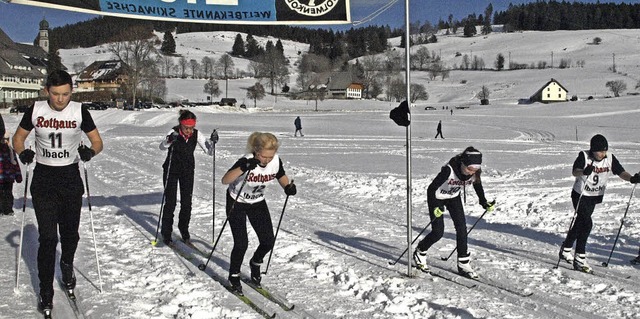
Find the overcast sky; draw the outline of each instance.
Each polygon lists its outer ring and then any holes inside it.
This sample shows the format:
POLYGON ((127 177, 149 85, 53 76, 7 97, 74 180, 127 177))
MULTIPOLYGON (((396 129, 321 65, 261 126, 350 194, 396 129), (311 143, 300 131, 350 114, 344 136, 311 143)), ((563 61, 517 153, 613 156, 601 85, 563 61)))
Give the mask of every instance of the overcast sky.
MULTIPOLYGON (((0 28, 16 42, 32 42, 37 35, 39 23, 44 16, 49 23, 51 28, 71 24, 96 17, 95 15, 16 4, 6 3, 0 0, 0 28)), ((446 20, 449 14, 453 14, 455 19, 459 20, 472 13, 482 14, 490 2, 495 11, 505 11, 510 3, 517 4, 535 2, 533 0, 413 0, 410 3, 410 13, 412 21, 429 21, 436 24, 439 19, 446 20)), ((355 25, 357 27, 369 25, 388 25, 392 27, 401 27, 404 23, 404 9, 405 1, 396 0, 392 7, 372 20, 362 24, 355 25)), ((350 0, 352 22, 360 21, 388 3, 394 2, 394 0, 350 0)), ((640 0, 624 1, 603 1, 610 2, 640 3, 640 0)), ((351 28, 354 24, 335 28, 340 29, 351 28)), ((596 2, 594 1, 580 1, 584 2, 596 2)), ((316 28, 319 26, 310 26, 316 28)))

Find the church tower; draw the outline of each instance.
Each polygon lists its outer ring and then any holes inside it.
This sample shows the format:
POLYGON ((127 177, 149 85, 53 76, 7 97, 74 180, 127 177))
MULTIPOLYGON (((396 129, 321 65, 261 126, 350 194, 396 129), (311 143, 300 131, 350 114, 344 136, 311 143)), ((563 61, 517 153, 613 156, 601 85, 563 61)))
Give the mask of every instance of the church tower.
POLYGON ((48 38, 49 25, 47 21, 43 18, 39 25, 39 45, 45 52, 49 53, 49 36, 48 38))

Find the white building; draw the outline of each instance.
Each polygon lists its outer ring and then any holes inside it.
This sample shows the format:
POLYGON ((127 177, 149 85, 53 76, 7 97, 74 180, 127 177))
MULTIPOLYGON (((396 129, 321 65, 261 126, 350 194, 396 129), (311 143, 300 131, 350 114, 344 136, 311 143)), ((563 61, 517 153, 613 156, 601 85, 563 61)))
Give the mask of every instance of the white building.
POLYGON ((48 22, 43 19, 40 23, 40 43, 43 47, 17 43, 13 42, 4 31, 0 30, 0 106, 5 108, 12 106, 15 99, 37 98, 42 90, 46 74, 46 69, 48 50, 49 45, 48 34, 48 22))
POLYGON ((568 90, 563 86, 559 82, 552 78, 551 80, 544 85, 535 93, 529 98, 533 102, 540 102, 544 103, 555 102, 563 102, 567 101, 568 90))

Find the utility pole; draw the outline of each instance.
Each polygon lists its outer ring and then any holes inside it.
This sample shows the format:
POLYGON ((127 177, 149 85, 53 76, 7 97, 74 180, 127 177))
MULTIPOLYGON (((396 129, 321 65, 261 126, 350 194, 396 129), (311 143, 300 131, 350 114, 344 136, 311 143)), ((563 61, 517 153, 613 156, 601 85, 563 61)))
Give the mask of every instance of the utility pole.
POLYGON ((509 50, 508 55, 508 64, 510 70, 511 62, 511 53, 509 50))
POLYGON ((553 57, 553 51, 551 51, 551 67, 552 69, 554 64, 553 57))

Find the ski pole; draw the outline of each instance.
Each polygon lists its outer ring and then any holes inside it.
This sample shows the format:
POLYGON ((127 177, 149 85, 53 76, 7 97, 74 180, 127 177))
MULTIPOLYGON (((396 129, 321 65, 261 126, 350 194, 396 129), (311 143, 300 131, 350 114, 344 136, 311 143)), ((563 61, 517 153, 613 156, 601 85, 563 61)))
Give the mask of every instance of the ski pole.
POLYGON ((625 219, 629 209, 632 198, 633 198, 636 187, 637 184, 634 184, 630 197, 628 202, 618 231, 612 248, 609 256, 607 260, 607 261, 602 263, 602 266, 607 267, 610 260, 614 251, 622 228, 624 223, 624 219, 625 219))
POLYGON ((88 176, 86 164, 83 160, 83 166, 84 172, 85 182, 87 193, 87 202, 90 214, 90 218, 91 228, 94 246, 95 255, 97 267, 98 276, 99 280, 99 291, 101 294, 103 290, 99 259, 98 256, 97 243, 95 234, 95 230, 92 210, 90 192, 89 185, 88 176))
POLYGON ((17 264, 16 279, 16 283, 14 291, 17 292, 18 288, 20 272, 20 265, 22 249, 23 239, 24 233, 25 215, 27 199, 27 195, 29 183, 29 176, 30 162, 26 167, 25 185, 22 211, 23 213, 21 225, 20 241, 19 246, 17 264))
POLYGON ((170 174, 171 163, 172 163, 173 148, 171 146, 171 150, 169 154, 169 157, 167 169, 167 174, 164 180, 163 188, 163 192, 160 209, 159 217, 155 234, 154 240, 150 243, 154 246, 158 245, 157 244, 157 241, 159 229, 163 214, 163 209, 165 202, 166 192, 166 188, 168 183, 168 179, 170 174))
POLYGON ((201 271, 205 270, 214 252, 222 234, 227 224, 229 219, 229 215, 232 214, 234 208, 247 181, 249 175, 248 171, 244 178, 240 188, 233 203, 230 208, 227 214, 227 216, 220 232, 211 250, 205 263, 201 263, 198 267, 201 271))
MULTIPOLYGON (((481 215, 467 232, 467 235, 474 229, 477 224, 489 210, 487 209, 485 209, 485 210, 482 215, 481 215)), ((452 252, 446 257, 441 257, 441 260, 446 261, 450 258, 457 249, 457 244, 456 246, 452 252)), ((495 204, 495 200, 494 200, 492 204, 495 204)))
POLYGON ((212 244, 215 240, 215 202, 216 194, 215 181, 216 161, 215 157, 216 151, 216 145, 219 138, 218 136, 217 129, 214 129, 210 137, 210 140, 212 144, 212 202, 213 200, 212 207, 212 244))
MULTIPOLYGON (((565 241, 568 236, 572 228, 577 217, 578 209, 583 195, 587 186, 587 181, 590 175, 585 178, 584 184, 585 184, 579 197, 575 207, 573 216, 566 234, 565 237, 565 241)), ((553 269, 557 269, 558 268, 561 261, 561 257, 562 251, 564 247, 564 241, 560 248, 560 251, 558 255, 558 259, 556 264, 553 268, 553 269)), ((591 165, 593 165, 593 161, 592 159, 591 165)))
MULTIPOLYGON (((290 196, 288 194, 285 199, 285 200, 281 214, 279 220, 274 238, 274 246, 275 248, 275 244, 282 220, 285 210, 288 200, 290 196)), ((267 274, 267 273, 274 248, 272 248, 266 265, 265 270, 262 274, 267 274)), ((293 179, 292 182, 290 183, 293 183, 293 179)))
MULTIPOLYGON (((432 224, 433 220, 431 220, 422 230, 414 239, 411 243, 413 245, 415 242, 430 225, 432 224)), ((402 253, 395 261, 391 262, 389 262, 390 265, 394 265, 398 263, 399 261, 404 255, 408 250, 409 248, 407 247, 402 253)), ((436 217, 439 218, 441 217, 436 217)))

